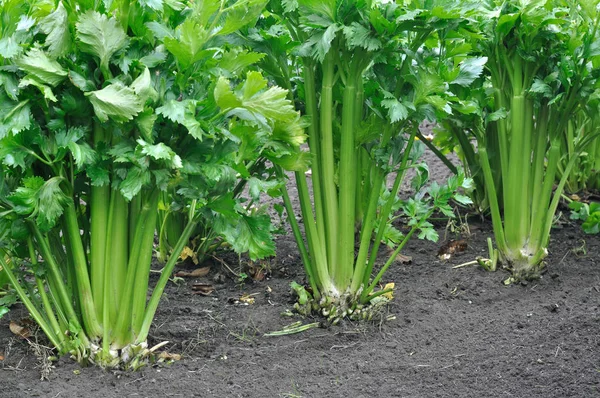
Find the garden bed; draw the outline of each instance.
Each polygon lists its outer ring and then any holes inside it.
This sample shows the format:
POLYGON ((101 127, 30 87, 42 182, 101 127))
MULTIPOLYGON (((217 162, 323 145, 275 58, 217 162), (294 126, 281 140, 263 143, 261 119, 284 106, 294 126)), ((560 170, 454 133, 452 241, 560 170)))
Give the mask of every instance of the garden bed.
MULTIPOLYGON (((276 337, 262 336, 300 319, 282 317, 281 313, 293 305, 289 282, 303 280, 302 268, 292 234, 280 236, 277 242, 278 256, 264 265, 271 269, 271 276, 260 282, 249 280, 242 283, 216 261, 207 277, 168 284, 148 338, 151 344, 169 341, 165 348, 170 353, 183 355, 181 361, 147 367, 138 372, 105 371, 96 367, 83 368, 66 358, 54 363, 48 374, 49 381, 39 381, 45 367, 33 346, 10 332, 8 322, 28 317, 23 307, 17 306, 0 321, 0 388, 2 397, 79 397, 173 396, 190 397, 474 397, 590 397, 600 395, 600 243, 599 238, 583 234, 579 225, 566 223, 553 230, 546 272, 541 280, 522 285, 504 286, 502 282, 509 274, 502 271, 489 273, 475 267, 452 268, 487 253, 486 238, 492 235, 491 225, 472 216, 468 221, 471 232, 466 251, 444 262, 437 258, 437 251, 444 243, 445 225, 437 225, 441 238, 437 244, 413 239, 403 251, 413 262, 394 264, 384 279, 397 285, 389 312, 396 319, 383 323, 361 324, 348 322, 329 328, 316 328, 299 334, 276 337), (216 289, 209 297, 193 294, 192 285, 198 282, 213 283, 216 289), (244 294, 254 298, 253 304, 237 303, 244 294), (215 283, 215 275, 221 273, 223 283, 215 283)), ((225 259, 233 270, 240 268, 234 256, 225 259)), ((433 169, 440 178, 439 162, 433 169)), ((45 344, 39 332, 39 343, 45 344)))

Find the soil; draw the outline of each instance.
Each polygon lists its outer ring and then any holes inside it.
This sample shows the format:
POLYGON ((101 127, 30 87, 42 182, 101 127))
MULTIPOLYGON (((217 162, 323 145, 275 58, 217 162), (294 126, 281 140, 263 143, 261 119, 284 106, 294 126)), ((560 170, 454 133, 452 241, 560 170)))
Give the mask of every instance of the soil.
MULTIPOLYGON (((315 328, 298 334, 266 338, 265 333, 278 330, 298 320, 308 323, 316 320, 284 317, 280 314, 293 306, 289 285, 292 280, 303 282, 303 272, 294 240, 288 232, 277 240, 278 256, 262 264, 271 276, 258 283, 249 277, 242 283, 216 261, 209 276, 168 284, 150 334, 150 344, 169 341, 165 348, 168 352, 182 355, 182 359, 169 364, 158 363, 136 372, 108 371, 93 367, 82 368, 67 357, 53 363, 51 369, 41 359, 48 353, 9 332, 9 322, 27 317, 24 309, 18 305, 0 321, 0 397, 406 397, 600 397, 600 238, 583 234, 579 225, 566 222, 553 231, 546 272, 540 280, 526 284, 505 286, 502 282, 509 275, 501 270, 491 273, 474 266, 452 267, 487 255, 486 238, 492 235, 490 223, 473 216, 467 220, 471 232, 466 250, 447 261, 438 260, 437 251, 444 244, 445 224, 439 224, 440 242, 412 240, 402 253, 413 258, 411 263, 396 263, 386 275, 385 282, 395 282, 396 290, 388 312, 396 318, 385 322, 359 323, 348 322, 328 328, 315 328), (211 296, 194 295, 191 288, 195 282, 209 282, 217 288, 211 296), (255 303, 246 305, 238 300, 244 295, 251 295, 255 303), (49 371, 48 380, 40 380, 41 375, 49 371)), ((429 155, 431 174, 437 179, 446 178, 447 170, 429 155)), ((241 266, 235 256, 224 259, 232 270, 238 272, 241 266)), ((457 237, 449 230, 446 239, 457 237)))

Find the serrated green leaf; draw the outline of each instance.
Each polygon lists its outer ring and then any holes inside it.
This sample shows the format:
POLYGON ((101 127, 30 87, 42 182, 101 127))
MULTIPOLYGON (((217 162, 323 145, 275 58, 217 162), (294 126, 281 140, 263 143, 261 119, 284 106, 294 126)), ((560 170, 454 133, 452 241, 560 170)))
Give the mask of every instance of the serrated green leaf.
POLYGON ((156 39, 163 41, 166 37, 175 39, 175 31, 170 28, 156 21, 152 21, 145 24, 145 25, 153 34, 156 39))
POLYGON ((14 206, 14 211, 20 215, 29 215, 35 211, 37 193, 44 183, 44 179, 40 177, 29 177, 22 180, 23 185, 19 187, 10 195, 8 199, 14 206))
POLYGON ((136 93, 131 88, 124 86, 120 83, 113 83, 100 90, 89 92, 85 94, 89 99, 93 106, 96 115, 101 121, 106 122, 109 117, 117 121, 126 121, 131 119, 143 110, 144 103, 136 93))
POLYGON ((383 235, 383 240, 386 245, 394 249, 402 240, 405 236, 400 231, 391 225, 392 224, 387 223, 384 230, 383 235))
POLYGON ((152 134, 153 130, 157 117, 157 116, 152 109, 147 109, 141 113, 135 118, 135 122, 143 137, 145 141, 150 142, 152 141, 152 134))
POLYGON ((282 0, 282 5, 286 13, 290 13, 296 10, 297 10, 299 5, 298 0, 282 0))
POLYGON ((225 35, 233 33, 237 31, 241 28, 249 24, 253 24, 260 16, 268 0, 249 0, 247 1, 238 1, 227 8, 228 11, 226 15, 224 24, 218 33, 221 35, 225 35))
POLYGON ((242 89, 242 94, 244 99, 248 99, 255 95, 260 91, 267 87, 267 80, 262 76, 260 72, 250 71, 247 75, 246 79, 243 84, 242 89))
POLYGON ((191 135, 198 140, 202 140, 204 132, 200 124, 196 119, 196 111, 197 101, 188 99, 180 101, 174 100, 167 101, 164 105, 156 109, 156 113, 163 116, 176 123, 178 123, 186 127, 191 135))
POLYGON ((100 59, 100 65, 104 70, 108 70, 109 61, 116 52, 126 47, 128 43, 128 39, 126 34, 121 26, 115 18, 107 18, 107 16, 90 10, 80 16, 79 20, 76 25, 77 37, 80 43, 80 49, 84 52, 94 55, 100 59))
POLYGON ((194 11, 200 23, 205 26, 209 23, 216 13, 220 10, 223 3, 217 1, 205 0, 202 0, 195 2, 195 6, 194 11))
POLYGON ((397 99, 394 98, 390 99, 386 99, 381 102, 382 106, 388 109, 388 117, 392 123, 397 122, 401 120, 405 120, 408 116, 408 109, 400 102, 397 99))
POLYGON ((281 182, 272 180, 262 180, 255 177, 251 177, 248 181, 248 185, 249 193, 251 198, 256 201, 260 200, 260 194, 275 190, 281 187, 281 182))
POLYGON ((153 68, 159 65, 165 61, 167 57, 167 53, 163 51, 156 50, 140 58, 139 62, 143 65, 149 68, 153 68))
POLYGON ((164 0, 164 4, 176 11, 180 11, 184 9, 185 8, 185 4, 184 3, 177 0, 164 0))
POLYGON ((23 186, 16 189, 9 199, 14 205, 14 209, 17 214, 25 215, 31 217, 36 217, 36 221, 42 230, 48 230, 53 227, 63 212, 65 207, 70 203, 70 198, 61 190, 60 185, 64 179, 61 177, 54 177, 46 181, 39 177, 30 177, 23 180, 23 186))
POLYGON ((13 58, 21 54, 22 50, 20 45, 14 34, 13 36, 4 37, 0 39, 0 55, 2 58, 9 59, 13 58))
POLYGON ((86 129, 83 127, 70 127, 72 128, 62 130, 55 134, 55 139, 56 145, 60 148, 68 148, 69 143, 76 142, 82 138, 86 133, 86 129))
POLYGON ((37 220, 38 225, 44 230, 48 230, 54 226, 66 207, 70 202, 69 196, 65 195, 60 187, 60 183, 64 180, 60 177, 54 177, 44 183, 38 193, 37 220))
POLYGON ((508 112, 503 108, 502 108, 498 110, 492 113, 491 113, 487 116, 487 120, 490 121, 495 121, 503 119, 507 117, 508 116, 508 112))
POLYGON ((36 21, 35 18, 32 17, 28 15, 21 15, 16 27, 16 31, 28 31, 31 27, 35 25, 36 21))
POLYGON ((238 214, 236 212, 236 202, 233 197, 233 193, 230 192, 216 198, 215 198, 207 203, 207 207, 211 209, 211 210, 229 218, 237 218, 238 214))
POLYGON ((272 87, 265 91, 260 92, 266 85, 266 80, 257 72, 250 72, 242 87, 241 93, 234 93, 229 86, 229 81, 224 78, 220 78, 215 88, 214 94, 217 105, 225 111, 231 110, 237 108, 243 108, 251 112, 256 115, 261 115, 267 118, 280 121, 292 121, 296 119, 298 115, 293 105, 286 96, 288 91, 276 86, 272 87))
POLYGON ((137 167, 135 167, 128 170, 126 178, 121 182, 120 187, 120 191, 125 198, 129 201, 139 193, 144 186, 150 183, 151 179, 151 173, 147 170, 143 170, 137 167))
POLYGON ((419 239, 424 239, 435 242, 439 239, 439 236, 435 229, 429 227, 427 228, 421 228, 419 233, 418 236, 419 239))
POLYGON ((14 101, 18 101, 18 95, 19 91, 17 78, 13 74, 3 73, 0 72, 0 86, 3 87, 5 92, 8 97, 14 101))
POLYGON ((298 5, 309 13, 313 13, 319 15, 325 16, 332 21, 335 20, 337 5, 337 0, 298 0, 298 5))
POLYGON ((457 77, 452 81, 453 84, 457 84, 465 87, 469 86, 472 82, 480 76, 487 61, 487 57, 478 57, 476 58, 469 58, 461 62, 459 66, 459 73, 457 77))
POLYGON ((48 57, 48 55, 43 51, 37 48, 33 48, 25 55, 16 60, 16 64, 24 71, 35 77, 40 83, 49 85, 55 87, 63 81, 67 77, 68 73, 58 62, 48 57))
POLYGON ((162 13, 163 9, 163 1, 161 0, 141 0, 139 1, 141 5, 146 6, 154 10, 161 11, 162 13))
POLYGON ((151 157, 156 160, 168 160, 173 168, 181 168, 181 160, 177 154, 169 147, 163 143, 160 143, 153 145, 146 142, 144 140, 138 139, 137 141, 139 145, 141 145, 143 154, 151 157))
POLYGON ((358 47, 362 48, 368 51, 375 51, 381 48, 382 44, 380 40, 375 37, 373 37, 372 33, 369 29, 357 22, 354 22, 349 26, 344 27, 343 31, 350 49, 358 47))
POLYGON ((83 76, 74 71, 69 70, 68 75, 70 80, 72 84, 84 92, 92 91, 96 89, 96 87, 93 81, 87 79, 83 76))
POLYGON ((73 141, 68 143, 68 147, 75 161, 76 165, 79 169, 87 165, 92 164, 96 161, 97 154, 90 146, 87 142, 77 143, 73 141))
POLYGON ((543 80, 539 79, 535 79, 530 89, 531 92, 535 93, 539 93, 543 95, 545 97, 550 98, 552 95, 552 88, 546 83, 543 80))
POLYGON ((30 75, 29 75, 20 80, 19 88, 23 88, 31 85, 38 88, 43 94, 45 99, 47 99, 52 102, 57 102, 57 99, 52 91, 51 87, 40 82, 37 79, 30 75))
POLYGON ((332 43, 336 36, 338 31, 340 31, 343 27, 338 24, 332 24, 323 31, 319 32, 314 35, 309 40, 308 44, 312 47, 311 55, 317 60, 322 63, 327 53, 330 51, 332 43))
POLYGON ((215 86, 214 93, 215 100, 217 105, 224 110, 233 109, 241 106, 241 102, 230 87, 229 80, 223 77, 220 77, 215 86))
POLYGON ((143 72, 134 80, 130 86, 138 96, 142 102, 146 102, 147 100, 154 101, 158 100, 158 95, 157 91, 153 88, 150 72, 148 68, 145 68, 143 72))
POLYGON ((307 137, 304 130, 309 124, 308 120, 303 118, 298 117, 294 122, 276 122, 272 132, 271 139, 283 142, 297 148, 304 143, 307 137))
POLYGON ((230 76, 236 76, 249 66, 255 64, 264 58, 265 54, 263 54, 252 52, 248 52, 244 50, 231 50, 224 53, 221 59, 219 60, 217 65, 220 70, 226 72, 230 76))
POLYGON ((196 22, 193 18, 187 18, 182 24, 177 27, 176 33, 177 37, 164 37, 163 42, 166 49, 175 56, 178 63, 184 68, 188 67, 199 59, 204 54, 201 50, 206 42, 210 37, 210 33, 202 26, 196 22))
POLYGON ((45 44, 48 48, 48 52, 55 57, 60 57, 66 55, 69 51, 71 44, 71 34, 69 29, 68 14, 61 1, 59 1, 58 5, 54 12, 48 15, 40 21, 40 27, 43 32, 47 34, 45 44))
POLYGON ((464 205, 471 204, 473 203, 471 199, 468 196, 459 194, 455 194, 453 198, 454 198, 455 201, 464 205))
POLYGON ((24 130, 29 128, 31 124, 31 116, 29 100, 25 100, 20 102, 12 101, 0 93, 0 139, 2 139, 10 133, 17 134, 24 130))
POLYGON ((108 170, 98 165, 93 165, 86 168, 86 173, 90 180, 92 186, 107 186, 110 182, 110 176, 108 170))
POLYGON ((253 261, 273 255, 275 250, 275 246, 271 232, 271 221, 268 215, 256 215, 250 216, 242 215, 236 224, 227 229, 224 234, 225 238, 232 246, 235 252, 240 254, 247 252, 253 261))
POLYGON ((304 172, 308 170, 311 163, 311 153, 302 151, 293 154, 277 156, 271 156, 270 154, 266 154, 267 157, 271 162, 280 166, 287 171, 293 171, 304 172))
POLYGON ((432 95, 425 98, 426 102, 432 105, 436 108, 448 114, 452 114, 452 109, 450 106, 449 102, 445 99, 438 95, 432 95))

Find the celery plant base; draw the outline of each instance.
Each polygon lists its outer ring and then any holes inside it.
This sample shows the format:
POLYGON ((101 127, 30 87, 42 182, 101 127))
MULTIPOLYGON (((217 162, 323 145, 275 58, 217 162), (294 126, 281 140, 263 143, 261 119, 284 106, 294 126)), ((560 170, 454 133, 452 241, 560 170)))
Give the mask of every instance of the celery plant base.
POLYGON ((387 313, 387 305, 390 300, 385 296, 381 295, 374 297, 366 303, 361 303, 361 292, 353 293, 347 291, 340 295, 334 295, 322 294, 319 300, 315 299, 304 287, 292 281, 291 287, 298 299, 294 306, 294 310, 299 314, 305 316, 315 315, 324 317, 328 325, 335 325, 344 319, 355 321, 377 321, 384 320, 387 313))
POLYGON ((516 283, 530 281, 539 279, 545 268, 545 262, 541 260, 547 256, 547 249, 541 249, 537 255, 527 255, 521 252, 514 253, 514 252, 509 253, 505 258, 503 262, 505 264, 505 268, 511 272, 511 276, 503 282, 506 284, 516 283))
POLYGON ((111 349, 108 351, 102 350, 101 345, 91 344, 90 355, 86 361, 105 369, 120 369, 134 371, 138 370, 156 361, 156 351, 166 343, 161 343, 153 347, 149 348, 147 342, 130 344, 121 349, 111 349))

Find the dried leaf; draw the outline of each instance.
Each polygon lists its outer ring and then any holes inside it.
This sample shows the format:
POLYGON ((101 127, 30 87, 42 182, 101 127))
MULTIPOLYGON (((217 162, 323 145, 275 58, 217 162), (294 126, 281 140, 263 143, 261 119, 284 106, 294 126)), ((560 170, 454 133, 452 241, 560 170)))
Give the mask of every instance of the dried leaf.
POLYGON ((206 266, 208 267, 197 268, 192 271, 180 271, 175 274, 175 276, 180 277, 202 277, 207 275, 210 271, 210 266, 206 266))
POLYGON ((170 353, 165 351, 162 351, 158 356, 159 359, 169 361, 177 361, 181 360, 181 354, 170 353))
POLYGON ((215 291, 215 289, 213 285, 208 283, 197 283, 192 286, 192 290, 194 291, 194 294, 198 294, 202 295, 207 296, 211 294, 215 291))
POLYGON ((398 262, 402 264, 408 264, 412 263, 412 258, 411 256, 407 256, 402 254, 398 254, 395 259, 398 262))
POLYGON ((3 361, 5 358, 3 354, 1 352, 0 354, 0 361, 3 361))
POLYGON ((439 250, 437 254, 439 258, 443 260, 447 260, 451 258, 455 254, 463 252, 467 249, 468 245, 466 240, 451 240, 442 246, 439 250))
POLYGON ((266 275, 266 273, 264 269, 253 269, 252 271, 251 269, 251 274, 252 278, 256 281, 262 281, 265 279, 266 275))
POLYGON ((9 328, 12 333, 25 339, 30 337, 31 333, 29 329, 21 325, 14 321, 10 321, 9 328))

